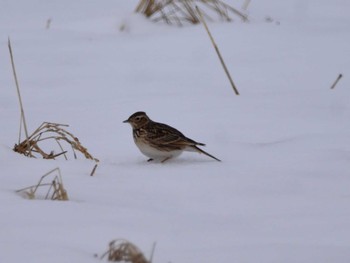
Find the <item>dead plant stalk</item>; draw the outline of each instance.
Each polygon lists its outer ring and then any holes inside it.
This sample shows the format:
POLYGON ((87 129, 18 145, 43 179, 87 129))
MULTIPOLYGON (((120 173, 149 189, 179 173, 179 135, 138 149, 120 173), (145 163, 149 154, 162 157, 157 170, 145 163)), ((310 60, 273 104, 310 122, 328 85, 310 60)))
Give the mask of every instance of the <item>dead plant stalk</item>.
POLYGON ((197 5, 196 8, 197 13, 198 11, 200 21, 204 26, 214 47, 222 65, 227 76, 234 91, 236 95, 239 95, 239 93, 236 87, 228 70, 221 54, 217 45, 216 44, 214 39, 211 33, 210 32, 208 27, 203 17, 202 13, 198 7, 197 5))
MULTIPOLYGON (((16 72, 15 66, 12 49, 10 38, 8 38, 8 45, 11 61, 12 68, 16 86, 17 92, 18 97, 20 106, 21 114, 21 125, 23 121, 23 124, 25 132, 26 137, 27 141, 29 137, 28 132, 25 116, 22 100, 20 91, 19 84, 16 72)), ((19 138, 19 143, 20 141, 20 136, 19 138)))

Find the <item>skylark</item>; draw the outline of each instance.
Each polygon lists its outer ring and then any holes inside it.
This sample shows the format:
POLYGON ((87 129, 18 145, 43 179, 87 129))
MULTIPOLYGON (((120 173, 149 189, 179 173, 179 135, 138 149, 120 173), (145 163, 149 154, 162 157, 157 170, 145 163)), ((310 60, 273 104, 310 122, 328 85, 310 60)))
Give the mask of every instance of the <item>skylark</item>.
POLYGON ((218 161, 222 161, 199 148, 198 146, 205 146, 205 144, 197 142, 184 136, 181 132, 174 128, 165 124, 152 121, 146 114, 145 112, 136 112, 123 122, 132 125, 134 142, 141 152, 146 156, 150 158, 148 161, 157 160, 164 162, 170 159, 178 156, 184 151, 192 151, 204 154, 218 161))

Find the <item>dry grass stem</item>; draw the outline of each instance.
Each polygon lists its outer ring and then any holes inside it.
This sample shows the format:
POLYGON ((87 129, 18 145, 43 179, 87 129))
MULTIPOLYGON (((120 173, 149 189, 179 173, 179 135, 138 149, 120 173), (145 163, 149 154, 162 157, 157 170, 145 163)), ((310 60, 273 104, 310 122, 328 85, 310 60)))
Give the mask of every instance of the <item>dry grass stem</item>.
POLYGON ((42 176, 37 184, 32 186, 31 186, 15 191, 19 193, 24 193, 28 199, 37 199, 54 200, 58 200, 65 201, 69 200, 67 192, 64 187, 62 179, 60 170, 59 168, 55 168, 42 176), (46 182, 49 181, 51 182, 46 182))
POLYGON ((195 24, 199 23, 200 19, 195 9, 196 5, 200 5, 207 18, 208 19, 212 20, 213 17, 217 17, 226 21, 231 21, 233 20, 231 16, 232 14, 239 17, 242 21, 247 21, 248 19, 246 15, 229 5, 219 0, 141 0, 136 8, 135 12, 140 13, 151 19, 156 22, 159 21, 164 21, 168 24, 174 24, 180 26, 186 23, 195 24))
POLYGON ((122 239, 116 239, 118 240, 114 240, 109 243, 109 248, 100 258, 102 259, 107 256, 108 261, 119 262, 143 263, 151 263, 151 261, 148 261, 139 249, 133 244, 132 243, 122 239))
POLYGON ((236 95, 239 95, 239 93, 236 87, 228 70, 221 54, 218 48, 212 35, 213 34, 211 34, 200 9, 196 5, 196 10, 199 15, 200 19, 206 30, 214 47, 217 54, 223 67, 226 74, 234 91, 236 95))
POLYGON ((71 133, 66 130, 67 125, 47 122, 43 122, 29 137, 20 143, 15 145, 13 150, 17 152, 26 156, 36 158, 40 156, 45 159, 55 159, 58 157, 63 155, 65 159, 68 159, 67 154, 68 151, 63 149, 61 142, 64 142, 69 145, 72 151, 73 155, 75 159, 77 158, 76 151, 78 151, 85 156, 85 158, 93 160, 98 162, 98 159, 94 158, 80 142, 78 138, 71 133), (48 152, 43 149, 44 144, 48 145, 48 142, 53 142, 58 145, 60 151, 56 154, 54 150, 48 152))
POLYGON ((339 74, 337 78, 333 84, 332 83, 331 89, 334 89, 337 84, 342 77, 344 75, 340 74, 339 74))
POLYGON ((16 87, 18 97, 19 101, 21 114, 20 121, 20 131, 21 133, 22 122, 23 124, 25 133, 27 140, 28 138, 28 131, 25 116, 22 100, 21 94, 20 91, 19 84, 16 72, 13 54, 10 38, 8 38, 8 45, 10 56, 12 68, 13 73, 16 87))

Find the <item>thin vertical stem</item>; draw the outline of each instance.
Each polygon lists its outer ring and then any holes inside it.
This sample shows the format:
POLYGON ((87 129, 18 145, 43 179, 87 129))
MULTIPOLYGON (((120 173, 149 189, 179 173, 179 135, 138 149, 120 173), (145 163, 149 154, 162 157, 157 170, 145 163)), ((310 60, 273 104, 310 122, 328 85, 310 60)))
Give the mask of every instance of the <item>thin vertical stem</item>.
POLYGON ((23 119, 23 124, 26 137, 27 141, 29 137, 28 134, 28 133, 25 116, 22 100, 21 96, 20 91, 18 80, 15 68, 15 66, 12 49, 11 45, 10 38, 8 38, 8 45, 11 61, 13 73, 15 81, 18 97, 20 106, 21 114, 21 122, 23 119))
POLYGON ((204 26, 209 36, 214 47, 222 65, 227 76, 236 95, 239 95, 239 93, 235 85, 227 68, 219 50, 214 40, 204 19, 202 15, 202 13, 199 9, 197 5, 196 8, 196 9, 199 15, 200 20, 201 22, 204 26))

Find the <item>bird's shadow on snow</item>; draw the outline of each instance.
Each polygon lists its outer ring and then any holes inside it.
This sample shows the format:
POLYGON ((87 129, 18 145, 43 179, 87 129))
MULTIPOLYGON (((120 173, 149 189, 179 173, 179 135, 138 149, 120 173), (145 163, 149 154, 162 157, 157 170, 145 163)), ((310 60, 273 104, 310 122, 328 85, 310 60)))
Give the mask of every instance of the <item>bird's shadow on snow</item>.
POLYGON ((146 162, 146 164, 165 165, 171 164, 176 165, 189 165, 194 164, 213 163, 218 163, 217 161, 208 159, 192 158, 182 157, 178 157, 180 158, 170 159, 165 162, 163 162, 156 160, 155 160, 148 162, 147 161, 138 163, 143 164, 146 162))
POLYGON ((197 165, 221 163, 217 161, 209 159, 205 159, 205 158, 201 159, 200 157, 196 158, 187 157, 183 156, 185 157, 180 157, 172 159, 167 160, 166 162, 162 162, 157 160, 149 161, 146 160, 148 159, 138 158, 136 159, 134 158, 122 161, 124 162, 113 163, 113 165, 133 166, 160 167, 177 166, 177 165, 181 166, 186 165, 197 165))

